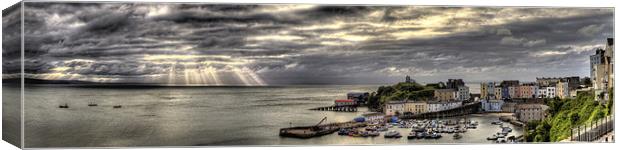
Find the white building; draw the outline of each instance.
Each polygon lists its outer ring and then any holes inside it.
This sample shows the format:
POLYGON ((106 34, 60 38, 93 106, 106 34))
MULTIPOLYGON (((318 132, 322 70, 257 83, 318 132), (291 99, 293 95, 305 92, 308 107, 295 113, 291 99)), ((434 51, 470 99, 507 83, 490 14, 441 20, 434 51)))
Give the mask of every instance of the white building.
POLYGON ((482 100, 481 102, 483 111, 490 112, 498 112, 502 111, 502 106, 504 105, 504 101, 502 100, 482 100))
POLYGON ((556 97, 556 87, 550 86, 551 87, 546 87, 546 92, 547 90, 546 94, 546 98, 552 98, 556 97))
POLYGON ((470 99, 470 96, 469 87, 465 86, 461 86, 457 87, 456 95, 456 99, 459 101, 462 101, 470 99))
POLYGON ((390 101, 385 104, 384 113, 387 115, 392 115, 401 114, 405 112, 404 103, 404 101, 390 101))
POLYGON ((446 101, 430 101, 432 102, 427 102, 427 106, 428 110, 427 112, 435 112, 450 109, 456 108, 461 106, 462 104, 462 102, 454 101, 450 102, 446 101))
POLYGON ((541 87, 537 89, 535 97, 536 96, 538 98, 542 98, 546 97, 547 93, 547 91, 546 87, 541 87))

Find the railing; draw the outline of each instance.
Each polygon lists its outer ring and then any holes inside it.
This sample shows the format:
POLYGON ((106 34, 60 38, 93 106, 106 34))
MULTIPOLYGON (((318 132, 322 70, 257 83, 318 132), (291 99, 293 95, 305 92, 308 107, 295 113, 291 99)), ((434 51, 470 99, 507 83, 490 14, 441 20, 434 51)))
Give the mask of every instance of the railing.
POLYGON ((611 115, 605 117, 586 124, 585 125, 581 125, 576 127, 571 130, 571 138, 570 136, 571 141, 584 141, 589 142, 598 140, 604 135, 614 130, 614 117, 615 116, 611 115))

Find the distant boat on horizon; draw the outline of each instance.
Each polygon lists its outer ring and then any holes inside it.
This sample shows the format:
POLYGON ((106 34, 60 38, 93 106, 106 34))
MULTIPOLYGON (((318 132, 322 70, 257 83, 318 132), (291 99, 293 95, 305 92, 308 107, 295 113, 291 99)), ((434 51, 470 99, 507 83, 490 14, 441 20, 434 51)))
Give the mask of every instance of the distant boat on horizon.
POLYGON ((99 105, 93 102, 89 102, 88 106, 92 106, 90 107, 94 106, 98 106, 99 105))
POLYGON ((59 105, 59 108, 69 108, 68 104, 66 103, 63 105, 59 105))

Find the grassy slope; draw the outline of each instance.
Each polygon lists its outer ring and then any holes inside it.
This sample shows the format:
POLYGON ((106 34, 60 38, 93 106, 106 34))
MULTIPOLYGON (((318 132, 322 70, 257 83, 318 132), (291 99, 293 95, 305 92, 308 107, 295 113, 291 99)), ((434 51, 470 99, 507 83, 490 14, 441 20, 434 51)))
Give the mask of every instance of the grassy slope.
POLYGON ((546 99, 545 103, 550 107, 548 111, 548 117, 544 120, 542 122, 534 123, 534 125, 530 125, 530 128, 536 126, 533 132, 528 133, 528 141, 540 142, 559 141, 570 137, 571 129, 574 127, 590 123, 611 113, 609 106, 614 104, 611 102, 605 105, 599 103, 594 100, 592 92, 579 93, 576 98, 566 99, 546 99))

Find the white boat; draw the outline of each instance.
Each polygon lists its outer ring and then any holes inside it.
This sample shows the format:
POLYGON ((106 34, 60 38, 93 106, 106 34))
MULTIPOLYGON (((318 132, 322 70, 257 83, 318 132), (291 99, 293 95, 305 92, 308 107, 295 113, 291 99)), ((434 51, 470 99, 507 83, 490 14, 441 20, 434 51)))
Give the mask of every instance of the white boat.
POLYGON ((398 138, 402 137, 399 132, 392 130, 390 131, 389 131, 384 134, 384 138, 398 138))
POLYGON ((502 125, 503 123, 502 122, 498 120, 499 121, 493 121, 492 124, 495 125, 502 125))
POLYGON ((381 131, 379 132, 388 131, 388 128, 384 126, 379 126, 381 127, 376 128, 376 131, 381 131))
POLYGON ((487 137, 487 140, 497 140, 498 139, 497 135, 492 135, 491 137, 487 137))
POLYGON ((381 134, 377 131, 369 131, 368 130, 367 135, 373 137, 378 136, 381 134))
POLYGON ((502 133, 497 133, 496 137, 499 138, 505 138, 506 135, 502 133))
POLYGON ((512 129, 509 127, 502 127, 502 132, 512 132, 512 129))
POLYGON ((496 143, 506 143, 506 139, 502 137, 503 138, 499 138, 499 136, 496 140, 496 143))

